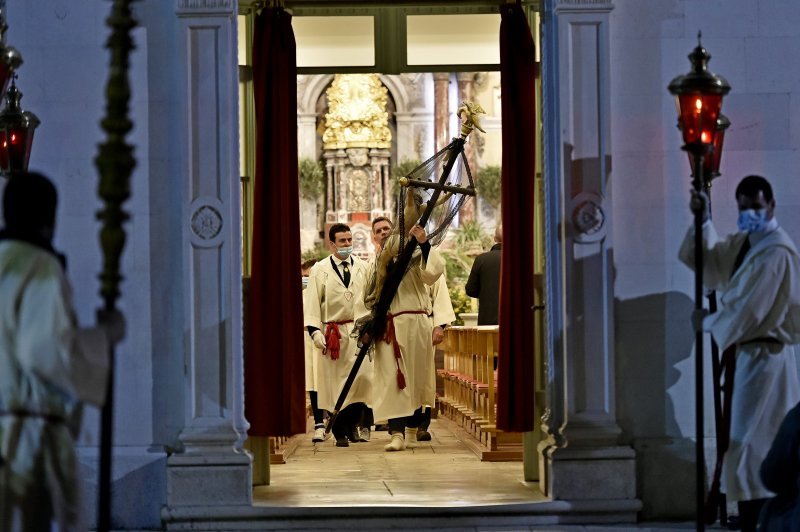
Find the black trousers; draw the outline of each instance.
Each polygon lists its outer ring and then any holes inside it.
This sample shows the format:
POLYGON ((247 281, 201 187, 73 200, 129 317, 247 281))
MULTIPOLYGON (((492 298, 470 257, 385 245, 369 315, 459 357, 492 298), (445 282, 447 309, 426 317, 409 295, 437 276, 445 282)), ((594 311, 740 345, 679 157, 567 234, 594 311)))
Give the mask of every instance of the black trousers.
POLYGON ((756 532, 757 528, 759 514, 763 506, 767 500, 765 497, 761 499, 757 499, 745 501, 741 501, 737 503, 739 514, 739 521, 742 532, 756 532))
POLYGON ((370 426, 362 424, 366 418, 371 416, 371 409, 367 408, 366 403, 361 402, 348 405, 341 410, 332 429, 333 434, 336 439, 340 439, 352 433, 358 426, 370 426))
POLYGON ((423 412, 421 421, 418 428, 421 430, 427 431, 430 426, 432 415, 432 407, 426 407, 423 412))
POLYGON ((396 432, 403 434, 406 427, 413 428, 418 428, 422 421, 424 408, 422 407, 414 411, 413 416, 389 419, 389 434, 396 432))
POLYGON ((318 408, 318 392, 314 391, 308 391, 309 395, 310 403, 313 415, 315 426, 323 425, 324 421, 324 411, 318 408))

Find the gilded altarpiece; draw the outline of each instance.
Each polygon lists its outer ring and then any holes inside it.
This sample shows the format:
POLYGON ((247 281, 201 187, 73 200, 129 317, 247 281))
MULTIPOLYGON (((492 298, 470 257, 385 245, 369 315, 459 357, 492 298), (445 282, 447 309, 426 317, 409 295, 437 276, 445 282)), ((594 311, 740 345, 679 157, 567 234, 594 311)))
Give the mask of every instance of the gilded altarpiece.
POLYGON ((344 223, 350 225, 353 235, 354 253, 366 259, 374 250, 370 237, 371 220, 378 216, 390 216, 393 209, 393 199, 390 175, 391 132, 389 128, 387 107, 388 91, 381 83, 377 74, 336 75, 327 91, 328 111, 325 115, 325 127, 322 140, 327 179, 325 210, 326 230, 334 223, 344 223))

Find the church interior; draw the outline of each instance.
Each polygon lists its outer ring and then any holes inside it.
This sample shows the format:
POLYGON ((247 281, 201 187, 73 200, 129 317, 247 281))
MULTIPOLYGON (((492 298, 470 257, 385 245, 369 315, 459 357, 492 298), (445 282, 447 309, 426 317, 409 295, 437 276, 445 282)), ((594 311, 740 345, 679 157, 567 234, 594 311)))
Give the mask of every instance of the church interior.
MULTIPOLYGON (((501 21, 498 12, 417 17, 415 35, 420 41, 409 45, 409 63, 417 56, 424 71, 387 75, 376 73, 338 73, 342 50, 347 51, 347 66, 358 64, 359 54, 371 52, 370 27, 357 15, 333 24, 323 17, 294 18, 299 71, 325 68, 329 73, 299 74, 297 80, 301 250, 303 259, 325 259, 330 253, 326 231, 335 223, 345 223, 352 229, 354 254, 368 261, 376 255, 371 235, 371 220, 382 215, 396 220, 399 187, 396 183, 457 137, 460 124, 456 109, 466 100, 482 106, 481 131, 473 130, 464 151, 478 194, 463 204, 439 247, 447 262, 447 286, 458 317, 437 355, 437 405, 433 405, 432 440, 411 453, 386 456, 383 447, 390 437, 385 430, 372 432, 371 441, 337 449, 332 439, 312 444, 313 420, 309 418, 309 432, 291 437, 250 438, 246 445, 254 454, 254 504, 300 506, 411 506, 432 507, 525 504, 547 501, 538 486, 538 463, 524 463, 523 454, 534 454, 542 433, 504 433, 495 428, 497 325, 476 330, 477 300, 466 295, 463 287, 475 256, 488 250, 500 218, 501 111, 500 73, 496 70, 476 71, 475 65, 498 63, 499 51, 495 38, 501 21), (448 39, 431 47, 431 24, 449 28, 448 39), (468 61, 442 73, 429 66, 452 61, 453 56, 468 61), (479 50, 479 57, 464 51, 479 50)), ((244 287, 248 285, 252 220, 255 157, 251 59, 252 16, 239 15, 239 47, 244 287)), ((541 406, 544 391, 541 378, 535 392, 541 406)), ((535 357, 541 367, 542 335, 535 357)), ((532 206, 541 221, 543 203, 532 206)), ((538 277, 541 281, 544 262, 540 252, 538 277)), ((541 190, 541 162, 535 176, 541 190)))

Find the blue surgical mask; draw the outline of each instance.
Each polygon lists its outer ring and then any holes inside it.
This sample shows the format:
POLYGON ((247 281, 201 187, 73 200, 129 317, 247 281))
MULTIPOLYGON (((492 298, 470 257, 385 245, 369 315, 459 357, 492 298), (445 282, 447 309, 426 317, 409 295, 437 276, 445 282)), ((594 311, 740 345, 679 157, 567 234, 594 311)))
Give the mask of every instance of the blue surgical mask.
POLYGON ((306 276, 303 276, 302 279, 302 284, 304 290, 307 286, 309 281, 309 278, 306 276))
POLYGON ((767 218, 767 210, 765 208, 757 210, 751 209, 740 210, 737 225, 740 231, 751 233, 763 233, 768 229, 769 221, 767 218))
POLYGON ((351 255, 353 251, 353 246, 348 246, 350 247, 337 247, 336 249, 336 253, 339 258, 343 260, 347 259, 351 255))

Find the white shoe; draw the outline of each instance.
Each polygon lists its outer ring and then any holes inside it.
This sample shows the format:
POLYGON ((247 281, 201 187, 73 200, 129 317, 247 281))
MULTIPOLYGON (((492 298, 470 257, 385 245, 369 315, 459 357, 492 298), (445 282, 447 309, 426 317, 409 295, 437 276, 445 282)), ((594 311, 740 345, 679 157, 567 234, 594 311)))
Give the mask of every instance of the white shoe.
POLYGON ((326 435, 324 427, 319 427, 314 430, 314 434, 312 438, 312 442, 317 443, 322 442, 328 438, 330 434, 326 435))
POLYGON ((384 446, 385 451, 390 452, 397 451, 401 451, 405 449, 405 444, 403 435, 399 433, 393 433, 391 437, 391 441, 384 446))
POLYGON ((405 427, 405 448, 417 448, 419 445, 417 438, 417 428, 413 428, 405 427))
POLYGON ((369 442, 370 440, 371 433, 371 429, 368 427, 361 427, 360 430, 360 441, 363 442, 369 442))

